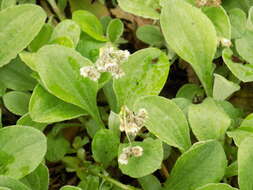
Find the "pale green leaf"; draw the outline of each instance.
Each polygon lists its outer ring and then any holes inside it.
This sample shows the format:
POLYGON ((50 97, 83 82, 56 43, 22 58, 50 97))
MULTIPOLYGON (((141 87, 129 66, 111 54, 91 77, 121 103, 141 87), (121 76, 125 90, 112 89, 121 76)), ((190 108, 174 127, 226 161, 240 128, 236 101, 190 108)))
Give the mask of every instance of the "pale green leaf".
POLYGON ((253 64, 253 56, 251 52, 253 51, 253 31, 251 31, 247 30, 243 36, 235 41, 236 47, 236 49, 239 54, 243 59, 252 64, 253 64))
POLYGON ((215 78, 214 82, 213 97, 214 99, 219 100, 224 100, 228 98, 235 92, 239 90, 240 90, 240 86, 237 84, 228 80, 221 75, 215 74, 214 73, 215 78))
POLYGON ((73 186, 68 185, 63 187, 59 190, 83 190, 81 188, 73 186))
POLYGON ((162 29, 165 39, 169 45, 181 58, 190 63, 193 68, 201 81, 205 89, 208 96, 212 95, 213 76, 212 75, 214 68, 212 61, 216 52, 217 40, 215 28, 212 23, 207 16, 203 13, 198 8, 194 7, 190 4, 180 0, 171 0, 166 2, 162 9, 161 20, 160 20, 162 29))
MULTIPOLYGON (((23 177, 32 172, 41 162, 46 152, 46 139, 44 135, 38 130, 31 127, 20 126, 16 125, 16 126, 7 127, 0 129, 0 144, 1 148, 0 153, 0 171, 1 175, 9 176, 18 179, 23 177)), ((1 182, 0 185, 1 187, 1 182)))
POLYGON ((33 190, 31 189, 19 181, 15 179, 5 176, 0 176, 0 189, 3 190, 33 190), (5 188, 2 188, 3 187, 5 188))
POLYGON ((134 109, 137 113, 139 109, 143 108, 147 110, 148 116, 147 120, 145 121, 145 125, 150 132, 169 145, 179 148, 183 152, 187 150, 191 145, 189 130, 189 128, 186 117, 180 108, 172 101, 168 99, 162 97, 156 96, 147 96, 139 99, 135 104, 134 109))
POLYGON ((208 184, 196 189, 197 190, 239 190, 236 188, 234 188, 227 184, 223 183, 211 183, 209 184, 208 184))
POLYGON ((124 25, 122 21, 119 19, 113 19, 109 22, 106 33, 108 38, 109 40, 110 38, 110 41, 114 43, 118 41, 123 33, 124 29, 124 25))
POLYGON ((225 153, 220 143, 216 141, 210 140, 208 141, 200 142, 193 145, 188 151, 181 155, 174 166, 172 170, 169 178, 165 184, 164 190, 195 190, 197 188, 209 183, 216 183, 220 181, 224 175, 227 162, 225 153))
POLYGON ((130 56, 127 62, 122 64, 122 68, 125 74, 124 76, 119 79, 115 79, 113 82, 113 87, 116 94, 119 109, 122 105, 126 105, 131 108, 138 97, 146 95, 158 95, 162 89, 167 79, 169 71, 170 65, 168 58, 161 50, 154 48, 148 48, 138 51, 130 56))
POLYGON ((42 27, 46 18, 46 14, 41 7, 35 5, 27 4, 28 5, 13 6, 15 7, 8 8, 0 12, 0 34, 1 32, 0 41, 0 66, 7 64, 12 59, 16 57, 18 53, 19 53, 26 47, 27 47, 37 34, 38 34, 42 27))
POLYGON ((139 146, 143 148, 143 155, 139 157, 135 157, 133 156, 129 158, 128 162, 129 163, 125 165, 119 164, 119 167, 123 173, 134 178, 139 178, 147 175, 152 173, 156 170, 160 168, 163 158, 163 153, 162 142, 158 139, 154 140, 150 138, 146 138, 143 142, 133 142, 130 144, 121 144, 119 148, 119 156, 122 152, 123 148, 125 148, 131 146, 139 146))
POLYGON ((251 137, 249 137, 244 140, 241 143, 238 150, 238 181, 240 189, 241 190, 252 190, 253 188, 253 178, 252 173, 253 167, 252 162, 253 164, 253 138, 251 137))
POLYGON ((30 100, 29 107, 29 113, 32 119, 37 122, 46 123, 50 123, 68 120, 87 114, 87 112, 80 108, 72 104, 65 102, 62 100, 56 97, 48 92, 39 85, 37 85, 34 90, 30 100))
POLYGON ((231 25, 232 39, 236 39, 241 37, 244 33, 246 29, 246 15, 244 11, 238 8, 234 8, 228 12, 228 14, 230 18, 231 25))
POLYGON ((188 117, 191 128, 194 134, 197 138, 199 141, 213 139, 220 140, 224 140, 226 131, 230 125, 231 124, 231 120, 230 118, 219 105, 217 105, 215 101, 211 98, 206 98, 201 104, 191 105, 189 108, 188 117))
POLYGON ((4 8, 12 7, 16 5, 16 0, 2 0, 0 1, 1 5, 1 9, 6 9, 4 8))
POLYGON ((28 111, 28 106, 30 98, 31 95, 28 93, 17 91, 11 91, 7 93, 3 96, 3 98, 4 104, 7 109, 14 114, 18 115, 22 115, 21 116, 27 113, 28 111))
POLYGON ((224 51, 223 49, 222 57, 225 63, 232 73, 239 79, 244 82, 249 82, 253 81, 253 64, 245 64, 237 63, 232 60, 233 52, 229 49, 225 49, 224 51))
POLYGON ((118 0, 118 1, 120 8, 126 12, 128 12, 145 18, 149 18, 157 20, 159 19, 159 8, 160 10, 159 0, 127 0, 129 1, 123 0, 118 0))
POLYGON ((41 131, 43 131, 46 127, 49 124, 45 123, 41 123, 33 121, 29 114, 30 113, 28 113, 24 115, 20 118, 19 119, 17 122, 17 125, 20 125, 33 127, 41 131))

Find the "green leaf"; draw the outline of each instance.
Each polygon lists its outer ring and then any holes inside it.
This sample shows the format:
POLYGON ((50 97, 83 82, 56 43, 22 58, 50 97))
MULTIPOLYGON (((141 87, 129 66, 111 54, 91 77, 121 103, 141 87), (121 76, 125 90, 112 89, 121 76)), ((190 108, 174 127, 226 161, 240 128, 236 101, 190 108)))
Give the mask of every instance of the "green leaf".
POLYGON ((146 95, 158 95, 162 89, 167 79, 169 71, 170 66, 168 58, 161 50, 154 48, 148 48, 138 51, 130 56, 127 62, 122 64, 122 68, 125 74, 124 76, 119 79, 115 79, 113 82, 113 87, 116 94, 118 106, 119 109, 122 105, 126 105, 130 108, 132 107, 137 98, 146 95))
POLYGON ((201 12, 198 8, 194 7, 188 3, 180 0, 172 0, 166 2, 162 10, 161 19, 160 21, 163 33, 164 33, 165 39, 170 46, 181 58, 190 63, 193 68, 201 81, 205 89, 208 96, 212 96, 212 87, 213 79, 212 75, 214 68, 212 61, 216 52, 217 40, 215 28, 212 23, 205 14, 201 12))
POLYGON ((146 43, 152 46, 156 46, 160 47, 164 42, 164 38, 161 32, 160 28, 154 25, 146 25, 138 27, 136 34, 137 38, 145 43, 146 43))
POLYGON ((189 83, 184 85, 177 91, 176 98, 185 98, 191 101, 193 101, 195 97, 202 97, 200 98, 204 97, 204 91, 199 85, 195 84, 193 84, 189 83))
POLYGON ((15 6, 16 4, 16 0, 2 0, 0 1, 1 5, 1 8, 2 10, 6 8, 15 6))
POLYGON ((79 26, 76 22, 67 19, 61 22, 55 27, 51 36, 51 37, 50 41, 52 42, 56 41, 61 38, 66 37, 70 39, 74 46, 72 47, 74 48, 76 47, 79 41, 81 31, 79 26))
POLYGON ((186 117, 180 108, 172 101, 168 99, 162 97, 156 96, 147 96, 137 100, 134 107, 134 111, 138 112, 138 110, 142 108, 146 109, 148 113, 148 117, 146 121, 145 120, 145 125, 150 132, 169 145, 179 148, 183 152, 187 150, 191 145, 189 130, 189 128, 186 117))
MULTIPOLYGON (((41 162, 46 152, 46 139, 44 135, 38 130, 31 127, 21 126, 16 125, 16 126, 5 127, 0 130, 0 148, 1 146, 0 155, 1 159, 0 160, 0 171, 1 175, 8 176, 14 178, 19 179, 25 176, 35 170, 41 162)), ((0 184, 1 187, 1 181, 0 184)))
POLYGON ((73 186, 68 185, 63 187, 59 190, 83 190, 81 188, 73 186))
POLYGON ((17 125, 30 126, 35 128, 41 131, 43 131, 46 127, 49 124, 45 123, 40 123, 33 121, 28 113, 24 115, 20 118, 19 119, 17 122, 17 125))
POLYGON ((27 113, 28 111, 28 106, 30 98, 30 94, 28 93, 17 91, 13 91, 6 93, 3 97, 4 104, 7 109, 11 112, 17 115, 21 115, 21 116, 27 113))
POLYGON ((57 45, 50 45, 42 47, 37 54, 36 60, 38 61, 36 68, 40 76, 43 83, 49 92, 62 100, 80 107, 87 111, 99 124, 101 126, 103 126, 96 103, 96 97, 98 89, 98 83, 80 75, 80 69, 84 66, 89 66, 94 64, 87 59, 83 57, 77 52, 73 49, 57 45))
POLYGON ((32 70, 37 72, 36 69, 36 53, 31 53, 27 51, 24 51, 20 53, 19 52, 19 56, 22 61, 32 70))
POLYGON ((44 164, 40 164, 33 172, 21 179, 21 182, 25 184, 26 186, 32 188, 30 189, 43 190, 48 190, 49 182, 49 173, 48 169, 44 164))
POLYGON ((249 11, 248 17, 247 20, 247 28, 252 31, 253 29, 253 7, 251 7, 249 11))
POLYGON ((118 0, 119 5, 121 9, 122 9, 126 12, 128 12, 145 18, 149 18, 157 20, 159 19, 159 8, 160 10, 159 0, 148 0, 150 1, 142 0, 127 0, 129 1, 122 0, 118 0))
POLYGON ((222 57, 225 63, 232 73, 239 79, 244 82, 249 82, 253 81, 253 65, 251 64, 245 64, 237 63, 232 60, 233 52, 229 49, 224 49, 222 55, 222 57))
POLYGON ((98 162, 102 163, 106 166, 108 166, 113 159, 117 157, 118 151, 118 145, 119 147, 120 141, 119 136, 118 136, 112 131, 108 129, 102 129, 96 133, 92 141, 92 151, 93 157, 97 163, 98 162))
POLYGON ((47 24, 44 24, 42 28, 38 34, 33 40, 30 44, 29 46, 29 50, 33 52, 35 52, 39 50, 42 46, 47 44, 49 41, 51 37, 53 30, 53 26, 50 26, 52 25, 45 23, 47 24))
POLYGON ((236 46, 236 49, 239 54, 243 59, 252 64, 253 64, 253 55, 251 53, 253 50, 253 31, 251 31, 247 30, 245 34, 239 39, 238 38, 235 42, 236 46))
POLYGON ((253 138, 251 137, 249 137, 244 140, 241 143, 238 150, 238 181, 240 189, 241 190, 252 190, 253 186, 253 176, 250 174, 252 174, 253 166, 252 164, 253 160, 253 138))
POLYGON ((36 81, 30 76, 32 72, 19 58, 17 58, 13 60, 9 64, 5 66, 0 68, 0 81, 8 88, 14 90, 24 91, 33 90, 34 87, 36 83, 36 81))
POLYGON ((162 142, 158 139, 154 140, 150 138, 146 138, 143 142, 133 142, 130 144, 121 144, 119 148, 119 156, 122 152, 123 148, 125 148, 129 146, 141 146, 143 149, 143 155, 139 157, 135 157, 133 156, 128 160, 128 164, 126 165, 119 164, 119 167, 123 173, 134 178, 139 178, 147 175, 152 173, 156 170, 160 168, 163 158, 163 153, 162 142))
POLYGON ((60 133, 56 135, 51 131, 47 136, 47 149, 46 158, 48 161, 53 162, 60 161, 65 155, 69 150, 70 148, 70 144, 68 140, 64 137, 62 133, 60 133))
POLYGON ((29 188, 25 185, 19 181, 15 179, 5 176, 0 176, 0 189, 3 190, 33 190, 29 188), (4 187, 6 188, 1 188, 4 187))
POLYGON ((109 22, 106 33, 109 40, 114 43, 118 41, 123 33, 124 29, 124 25, 122 21, 119 19, 113 19, 109 22))
POLYGON ((208 184, 196 189, 197 190, 239 190, 236 188, 234 188, 227 184, 223 183, 211 183, 209 184, 208 184))
POLYGON ((210 140, 209 141, 199 142, 195 144, 186 152, 180 156, 173 168, 170 176, 168 180, 166 181, 164 190, 194 190, 197 188, 209 183, 214 183, 219 182, 222 178, 224 174, 227 162, 225 153, 220 143, 216 141, 210 140))
POLYGON ((215 78, 214 82, 213 97, 214 99, 219 100, 224 100, 228 98, 235 92, 239 90, 240 90, 240 86, 237 84, 228 80, 221 75, 215 74, 214 73, 215 78))
POLYGON ((103 35, 103 27, 98 18, 94 15, 88 11, 83 10, 79 10, 74 12, 72 18, 75 22, 79 24, 83 32, 87 33, 88 35, 97 40, 102 41, 107 41, 107 40, 103 35))
POLYGON ((212 22, 215 27, 217 33, 217 37, 225 38, 227 39, 231 39, 231 26, 230 22, 229 17, 226 12, 222 6, 218 6, 220 7, 206 7, 202 9, 203 11, 208 17, 212 22))
POLYGON ((138 181, 141 185, 144 190, 161 190, 161 185, 158 179, 153 175, 149 175, 138 179, 138 181))
POLYGON ((227 130, 231 123, 231 119, 230 118, 219 105, 217 105, 215 101, 211 98, 208 98, 203 101, 203 103, 195 105, 191 105, 189 108, 188 117, 190 125, 194 134, 197 138, 199 141, 213 139, 224 141, 226 131, 227 130))
POLYGON ((227 132, 227 135, 232 138, 237 146, 239 146, 243 140, 247 138, 248 137, 253 137, 253 113, 251 113, 243 120, 239 128, 236 128, 235 130, 227 132))
POLYGON ((192 103, 193 102, 188 99, 184 98, 172 98, 174 99, 170 99, 175 103, 176 103, 176 104, 184 113, 187 118, 188 112, 189 107, 192 103))
POLYGON ((229 165, 226 169, 225 177, 231 177, 239 175, 238 174, 238 163, 239 162, 235 161, 233 163, 229 165))
POLYGON ((12 59, 16 57, 18 53, 19 53, 26 47, 27 47, 37 34, 38 34, 42 27, 46 18, 46 15, 42 8, 38 6, 29 4, 30 5, 21 5, 6 9, 0 12, 0 34, 1 32, 0 41, 0 67, 8 63, 12 59))
POLYGON ((230 18, 232 35, 232 39, 236 39, 241 37, 244 33, 246 29, 246 15, 244 11, 238 8, 234 8, 228 12, 228 14, 230 18))
POLYGON ((30 100, 29 107, 29 113, 32 119, 37 122, 46 123, 61 122, 59 121, 69 120, 87 114, 87 112, 80 108, 72 104, 70 104, 59 99, 48 92, 42 87, 39 85, 37 85, 34 90, 30 100))

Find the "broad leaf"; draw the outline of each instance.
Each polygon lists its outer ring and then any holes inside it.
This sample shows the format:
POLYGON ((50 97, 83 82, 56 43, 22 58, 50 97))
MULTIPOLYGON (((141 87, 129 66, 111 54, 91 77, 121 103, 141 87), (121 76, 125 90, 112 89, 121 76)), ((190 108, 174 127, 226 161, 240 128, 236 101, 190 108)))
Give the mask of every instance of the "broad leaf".
POLYGON ((127 12, 140 16, 145 17, 143 18, 159 19, 159 11, 160 9, 159 0, 148 0, 150 1, 142 0, 127 0, 129 1, 123 0, 118 0, 118 1, 120 8, 127 12))
MULTIPOLYGON (((21 178, 32 172, 41 162, 46 152, 46 139, 44 135, 38 130, 31 127, 20 126, 16 125, 17 126, 13 126, 7 127, 0 129, 0 148, 1 146, 0 155, 0 174, 5 176, 9 176, 17 179, 21 178)), ((1 182, 0 185, 1 187, 1 182)))
POLYGON ((230 118, 219 105, 217 105, 215 101, 210 98, 206 98, 203 103, 195 105, 191 105, 189 108, 188 116, 190 125, 194 134, 197 138, 199 141, 213 139, 224 141, 226 130, 227 130, 231 123, 231 119, 230 118))
POLYGON ((6 9, 0 12, 0 34, 1 32, 0 41, 0 67, 8 63, 12 59, 16 57, 18 53, 22 51, 26 47, 27 47, 33 39, 39 32, 43 25, 46 18, 46 14, 41 7, 34 5, 22 5, 20 6, 15 6, 11 8, 6 9))
POLYGON ((7 93, 3 96, 3 98, 4 104, 7 109, 11 112, 17 115, 21 115, 21 116, 27 113, 28 111, 28 106, 30 98, 30 94, 28 93, 17 91, 11 91, 7 93))
POLYGON ((159 180, 153 175, 149 175, 138 179, 138 181, 141 185, 144 190, 161 190, 161 184, 159 180))
POLYGON ((19 119, 17 122, 17 125, 30 126, 35 128, 41 131, 43 131, 46 127, 49 124, 45 123, 40 123, 33 121, 29 114, 30 113, 28 113, 24 115, 20 118, 19 119))
POLYGON ((130 144, 121 144, 119 148, 119 156, 122 152, 123 148, 125 148, 131 146, 141 146, 143 149, 143 155, 139 157, 135 157, 133 156, 128 160, 128 164, 125 165, 119 164, 119 167, 123 173, 130 176, 134 178, 139 178, 147 175, 152 173, 156 170, 160 168, 163 158, 163 153, 162 142, 158 139, 154 140, 150 138, 146 138, 143 142, 133 142, 130 144))
POLYGON ((65 102, 46 91, 44 88, 39 85, 37 85, 32 94, 29 105, 29 113, 32 119, 37 122, 46 123, 50 123, 68 120, 87 114, 87 112, 80 108, 72 104, 65 102))
POLYGON ((107 28, 106 34, 107 34, 108 39, 112 42, 117 42, 120 38, 124 31, 124 25, 120 19, 112 19, 109 24, 107 28))
POLYGON ((186 117, 180 108, 172 101, 168 99, 162 97, 156 96, 148 96, 141 98, 135 103, 134 109, 137 113, 140 108, 146 109, 148 113, 148 117, 146 121, 145 120, 145 125, 150 132, 169 145, 179 148, 183 152, 187 150, 191 145, 190 137, 189 132, 189 128, 186 117))
POLYGON ((244 33, 246 29, 246 15, 244 11, 238 8, 234 8, 228 12, 228 14, 230 18, 231 25, 232 39, 236 39, 241 37, 244 33))
POLYGON ((230 49, 227 49, 223 50, 222 56, 225 63, 233 74, 239 79, 244 82, 249 82, 253 81, 253 64, 243 64, 234 62, 232 58, 233 54, 233 53, 230 49))
POLYGON ((5 176, 0 176, 0 189, 3 190, 33 190, 31 189, 19 181, 15 179, 5 176))
POLYGON ((214 73, 215 78, 214 83, 213 95, 214 99, 219 100, 224 100, 228 98, 235 92, 239 90, 240 90, 240 86, 237 84, 228 80, 221 75, 215 74, 214 73))
POLYGON ((253 167, 252 162, 253 164, 253 138, 251 137, 247 137, 240 145, 238 151, 238 179, 240 190, 252 190, 253 188, 253 176, 251 175, 252 173, 253 167))
POLYGON ((204 13, 200 10, 185 2, 180 0, 171 0, 166 2, 162 10, 161 19, 160 21, 163 33, 164 33, 165 39, 171 48, 183 59, 191 64, 202 83, 205 89, 208 96, 212 96, 212 91, 213 79, 212 75, 214 67, 212 63, 216 50, 217 40, 215 28, 212 23, 204 13))
POLYGON ((30 189, 43 190, 48 190, 49 182, 49 173, 48 169, 44 164, 40 164, 33 172, 21 179, 21 182, 25 184, 26 186, 32 188, 30 189))
POLYGON ((247 30, 245 34, 239 39, 238 38, 235 42, 236 46, 236 49, 239 54, 243 59, 252 64, 253 64, 253 55, 251 53, 253 50, 253 31, 251 31, 247 30))
POLYGON ((220 181, 224 175, 227 162, 225 153, 220 143, 216 141, 210 140, 208 141, 200 142, 193 145, 189 150, 179 157, 171 172, 170 178, 166 181, 164 190, 195 190, 197 188, 209 183, 215 183, 220 181))
POLYGON ((116 94, 119 109, 122 105, 126 105, 131 108, 138 97, 146 95, 158 95, 162 89, 167 79, 168 74, 170 66, 168 58, 163 52, 158 49, 154 48, 148 48, 136 52, 129 57, 128 61, 122 64, 122 68, 125 74, 122 78, 113 80, 113 87, 116 94))
POLYGON ((236 188, 234 188, 227 184, 223 183, 211 183, 209 184, 208 184, 196 189, 197 190, 239 190, 236 188))
POLYGON ((82 77, 80 74, 80 68, 93 65, 93 63, 87 59, 81 56, 79 53, 72 49, 57 45, 51 45, 42 47, 37 54, 36 60, 38 61, 36 68, 40 76, 43 83, 46 87, 48 91, 57 97, 67 102, 71 103, 80 107, 87 111, 99 124, 101 126, 103 125, 99 115, 99 112, 96 103, 96 96, 98 89, 98 83, 86 77, 82 77))
POLYGON ((52 43, 57 42, 57 40, 62 38, 65 37, 69 38, 73 44, 74 45, 73 47, 74 49, 77 45, 79 41, 81 31, 79 25, 75 22, 71 20, 65 20, 61 22, 55 27, 50 39, 52 43))
POLYGON ((120 143, 119 135, 118 137, 112 130, 106 129, 102 129, 96 133, 92 141, 92 151, 93 157, 95 160, 96 161, 102 163, 106 166, 108 166, 113 159, 117 157, 118 151, 118 147, 120 143))
POLYGON ((72 18, 75 22, 79 24, 83 32, 87 33, 88 35, 97 40, 101 41, 105 41, 107 40, 103 35, 103 29, 102 25, 96 16, 91 13, 91 12, 83 10, 79 10, 74 12, 72 18))
POLYGON ((204 97, 204 90, 198 85, 189 83, 184 85, 177 91, 176 98, 185 98, 191 100, 189 101, 193 101, 195 97, 202 97, 200 98, 204 97))

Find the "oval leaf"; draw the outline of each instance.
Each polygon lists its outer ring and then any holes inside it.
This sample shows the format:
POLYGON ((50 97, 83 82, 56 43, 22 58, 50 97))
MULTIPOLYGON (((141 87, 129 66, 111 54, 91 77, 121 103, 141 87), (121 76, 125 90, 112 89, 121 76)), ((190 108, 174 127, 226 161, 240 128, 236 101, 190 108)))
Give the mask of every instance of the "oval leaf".
POLYGON ((185 2, 180 0, 171 0, 166 2, 162 10, 161 19, 161 26, 166 40, 170 47, 183 59, 191 64, 202 83, 205 89, 208 96, 212 96, 212 87, 213 79, 212 75, 213 71, 213 66, 212 61, 214 57, 216 51, 217 41, 216 32, 214 27, 212 23, 204 13, 200 10, 185 2))
POLYGON ((4 10, 0 12, 0 34, 1 32, 0 39, 0 67, 8 63, 12 59, 16 57, 18 53, 22 51, 26 47, 27 47, 34 38, 39 32, 43 25, 46 18, 46 15, 42 8, 38 6, 29 4, 30 5, 23 5, 11 7, 4 10))
POLYGON ((179 157, 171 172, 169 179, 165 182, 165 190, 196 190, 196 188, 200 187, 208 183, 214 183, 220 181, 224 175, 227 162, 225 153, 220 143, 216 141, 210 140, 209 141, 201 142, 194 144, 189 150, 179 157))
POLYGON ((32 172, 41 162, 46 152, 46 139, 44 135, 38 130, 31 127, 20 126, 16 125, 17 126, 13 126, 7 127, 0 129, 0 148, 1 146, 0 153, 0 165, 1 167, 0 174, 3 175, 18 179, 23 177, 32 172))
POLYGON ((211 183, 206 185, 205 185, 197 189, 198 190, 239 190, 236 188, 234 188, 227 184, 219 183, 211 183))
POLYGON ((124 25, 120 19, 112 19, 109 24, 107 28, 107 36, 110 40, 112 42, 117 42, 120 38, 123 33, 124 29, 124 25))
POLYGON ((183 152, 187 150, 191 145, 189 130, 189 127, 185 116, 181 109, 172 101, 168 99, 162 97, 156 96, 148 96, 139 99, 135 104, 134 108, 138 113, 138 110, 142 108, 146 109, 148 113, 148 117, 146 121, 145 120, 145 125, 152 134, 156 135, 160 139, 166 143, 172 146, 179 148, 183 152))

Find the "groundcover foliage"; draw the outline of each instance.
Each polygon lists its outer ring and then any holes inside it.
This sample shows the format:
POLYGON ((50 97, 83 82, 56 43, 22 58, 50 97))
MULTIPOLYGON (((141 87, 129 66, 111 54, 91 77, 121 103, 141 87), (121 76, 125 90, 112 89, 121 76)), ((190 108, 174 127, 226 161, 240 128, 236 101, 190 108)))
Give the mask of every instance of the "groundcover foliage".
POLYGON ((0 190, 237 190, 253 190, 253 108, 252 103, 253 83, 253 0, 82 0, 0 0, 0 190))

